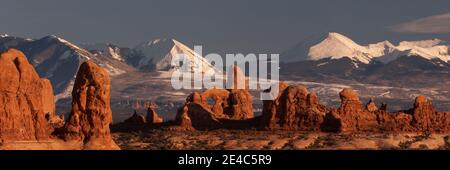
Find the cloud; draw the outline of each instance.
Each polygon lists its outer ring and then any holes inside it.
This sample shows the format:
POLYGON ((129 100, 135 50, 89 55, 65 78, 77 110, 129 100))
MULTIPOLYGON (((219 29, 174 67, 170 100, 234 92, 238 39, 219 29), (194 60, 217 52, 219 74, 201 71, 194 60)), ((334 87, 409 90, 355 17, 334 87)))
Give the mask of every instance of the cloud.
POLYGON ((444 14, 432 16, 421 18, 408 22, 403 23, 389 27, 390 30, 394 32, 407 33, 450 33, 450 13, 445 13, 447 14, 444 14))

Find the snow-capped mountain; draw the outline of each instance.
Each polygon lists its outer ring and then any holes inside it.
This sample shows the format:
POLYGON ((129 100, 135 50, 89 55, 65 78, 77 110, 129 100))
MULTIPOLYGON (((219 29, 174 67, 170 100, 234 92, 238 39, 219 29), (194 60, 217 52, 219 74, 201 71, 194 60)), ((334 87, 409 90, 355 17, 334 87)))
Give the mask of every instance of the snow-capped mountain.
MULTIPOLYGON (((330 33, 320 38, 313 37, 304 42, 299 44, 281 56, 280 74, 283 80, 299 80, 304 81, 342 83, 346 84, 350 82, 387 85, 399 87, 427 87, 438 88, 450 86, 441 82, 450 82, 450 67, 449 46, 444 42, 438 39, 419 41, 403 41, 396 45, 386 41, 365 45, 361 45, 338 33, 330 33)), ((171 39, 159 39, 140 44, 132 48, 123 47, 106 43, 77 45, 54 35, 44 37, 36 40, 5 35, 0 37, 0 52, 10 48, 16 48, 24 52, 41 77, 49 78, 58 99, 70 97, 75 75, 81 63, 87 60, 91 60, 106 69, 112 77, 113 90, 112 95, 129 99, 138 96, 143 97, 154 94, 152 90, 166 88, 158 93, 166 93, 170 96, 170 85, 161 83, 167 83, 166 78, 174 71, 181 69, 171 61, 183 53, 192 66, 183 71, 191 72, 201 70, 206 74, 224 75, 222 73, 197 53, 179 41, 171 39)))
POLYGON ((281 58, 280 74, 288 80, 294 79, 321 82, 346 83, 350 82, 357 83, 365 83, 405 87, 428 87, 439 88, 450 85, 441 82, 450 82, 450 64, 449 45, 443 41, 438 39, 415 41, 403 41, 396 45, 388 41, 384 41, 372 44, 364 45, 360 45, 349 38, 343 35, 336 33, 330 33, 321 40, 307 48, 306 44, 310 44, 315 40, 310 40, 287 51, 281 58))
POLYGON ((11 36, 6 34, 2 34, 2 36, 0 36, 0 51, 4 51, 11 47, 16 47, 20 44, 25 43, 32 41, 31 39, 27 39, 19 37, 11 36))
POLYGON ((30 62, 35 68, 41 77, 47 77, 51 82, 57 99, 70 97, 70 93, 74 83, 74 79, 80 65, 87 60, 92 60, 101 66, 107 69, 110 75, 119 75, 125 73, 127 69, 125 64, 116 63, 105 56, 94 54, 66 40, 54 35, 51 35, 35 40, 19 38, 5 37, 0 39, 1 44, 3 46, 1 50, 5 50, 7 48, 16 48, 24 52, 30 62))
POLYGON ((113 59, 120 61, 125 61, 124 54, 125 49, 112 44, 106 43, 97 43, 93 44, 81 44, 80 46, 85 49, 91 52, 92 53, 96 53, 102 55, 107 56, 113 59))
POLYGON ((191 66, 189 72, 198 71, 201 69, 203 73, 209 73, 214 74, 220 72, 201 56, 191 49, 179 41, 172 39, 158 39, 139 44, 133 48, 119 47, 115 45, 103 43, 95 44, 86 44, 80 45, 94 54, 103 55, 115 60, 124 62, 132 66, 140 71, 147 72, 159 71, 160 72, 170 72, 181 68, 175 64, 171 62, 180 55, 184 55, 191 66))
POLYGON ((170 72, 177 70, 191 72, 202 70, 203 74, 215 74, 220 72, 201 56, 180 42, 172 39, 164 39, 151 41, 147 43, 141 44, 134 48, 121 47, 111 44, 105 43, 74 45, 76 44, 54 35, 50 35, 36 40, 21 38, 19 37, 5 36, 0 37, 0 52, 10 48, 16 48, 24 52, 28 58, 31 64, 33 64, 40 76, 48 78, 51 81, 57 100, 70 97, 70 93, 73 87, 75 77, 79 67, 84 61, 91 60, 106 69, 113 78, 128 72, 131 77, 131 75, 140 71, 143 73, 148 72, 159 72, 161 78, 170 75, 170 72), (184 54, 187 58, 187 62, 190 62, 189 70, 180 70, 180 67, 172 63, 172 60, 179 56, 179 54, 184 54))
POLYGON ((427 59, 439 59, 445 62, 450 61, 449 49, 449 45, 442 41, 437 39, 418 41, 406 41, 400 42, 397 46, 388 41, 384 41, 372 44, 365 45, 360 45, 349 38, 339 33, 331 32, 322 40, 318 43, 308 47, 298 45, 282 54, 281 59, 284 62, 290 62, 306 60, 319 60, 325 58, 338 59, 346 57, 359 62, 367 64, 373 61, 380 61, 384 63, 390 62, 402 56, 420 56, 427 59))
POLYGON ((163 71, 172 71, 175 69, 179 69, 172 61, 177 58, 181 53, 185 56, 190 64, 192 70, 189 70, 192 72, 201 70, 201 72, 210 74, 214 74, 219 71, 213 66, 204 58, 188 47, 182 43, 176 40, 172 39, 157 39, 155 40, 140 44, 134 48, 134 55, 128 56, 127 58, 127 62, 142 71, 152 70, 163 71))

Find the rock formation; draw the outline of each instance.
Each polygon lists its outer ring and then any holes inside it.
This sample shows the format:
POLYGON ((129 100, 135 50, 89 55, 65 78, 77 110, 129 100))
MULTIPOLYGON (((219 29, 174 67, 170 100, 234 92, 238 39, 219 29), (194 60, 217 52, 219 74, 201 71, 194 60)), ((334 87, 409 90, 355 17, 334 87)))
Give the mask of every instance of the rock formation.
POLYGON ((184 129, 213 129, 219 127, 220 123, 218 119, 216 114, 211 111, 202 101, 202 97, 199 93, 195 92, 186 98, 186 102, 183 107, 179 109, 177 117, 177 124, 179 125, 184 129))
POLYGON ((329 116, 327 116, 327 120, 334 122, 327 125, 333 125, 329 126, 325 125, 324 127, 333 131, 347 132, 348 131, 370 131, 378 129, 377 117, 375 113, 371 112, 363 107, 358 95, 354 90, 347 88, 340 91, 341 104, 338 109, 332 109, 329 116), (334 123, 336 121, 339 123, 334 123))
POLYGON ((251 95, 248 90, 240 89, 236 90, 232 89, 234 90, 229 90, 230 92, 228 100, 227 99, 229 108, 225 108, 225 113, 228 117, 229 119, 234 120, 242 120, 249 119, 254 117, 252 102, 253 100, 251 95))
POLYGON ((390 113, 386 111, 386 104, 383 104, 379 110, 372 98, 363 110, 356 92, 350 89, 345 89, 340 93, 341 99, 341 106, 337 109, 333 109, 330 113, 326 115, 324 126, 327 131, 346 132, 366 131, 377 132, 448 132, 450 127, 450 117, 449 113, 443 112, 437 112, 434 108, 431 102, 427 100, 425 96, 419 96, 415 99, 414 108, 404 111, 399 111, 390 113))
POLYGON ((159 116, 157 112, 156 112, 152 106, 147 106, 147 114, 145 120, 146 118, 146 123, 151 124, 151 125, 154 124, 162 123, 163 122, 163 118, 159 116))
POLYGON ((112 139, 110 133, 109 127, 112 121, 112 114, 110 106, 110 79, 108 74, 106 71, 89 60, 81 65, 77 74, 72 93, 72 108, 70 116, 64 127, 64 139, 67 141, 71 141, 82 142, 84 146, 84 149, 118 149, 118 147, 112 139))
POLYGON ((417 97, 413 108, 408 110, 395 112, 387 112, 386 105, 384 102, 379 110, 373 98, 364 107, 361 102, 357 93, 351 89, 343 89, 339 94, 341 101, 339 108, 328 108, 318 103, 317 96, 313 93, 309 93, 305 86, 300 85, 294 86, 289 86, 283 82, 271 88, 279 88, 280 94, 273 100, 263 101, 263 114, 260 120, 260 127, 267 129, 275 129, 334 132, 356 132, 360 131, 371 132, 448 132, 450 127, 450 113, 442 112, 437 112, 429 101, 423 96, 417 97))
POLYGON ((65 122, 63 114, 59 115, 56 114, 55 107, 55 97, 53 93, 53 89, 51 85, 51 82, 47 79, 41 79, 42 86, 44 87, 42 91, 42 93, 43 99, 42 97, 43 105, 43 109, 45 116, 45 118, 49 124, 52 128, 59 128, 63 126, 65 122))
POLYGON ((146 124, 146 120, 145 117, 140 114, 137 113, 137 111, 134 111, 134 114, 129 118, 125 120, 124 120, 123 124, 134 126, 136 125, 137 126, 141 125, 141 126, 146 124))
POLYGON ((201 127, 203 126, 210 127, 210 125, 216 126, 220 124, 220 120, 245 120, 253 118, 252 96, 250 94, 247 90, 236 90, 214 89, 209 89, 202 93, 195 92, 190 95, 187 99, 185 105, 179 109, 179 118, 184 117, 180 115, 188 116, 193 126, 201 127))
POLYGON ((43 105, 43 110, 46 116, 47 115, 56 116, 55 105, 55 97, 53 93, 53 89, 51 83, 48 79, 41 79, 41 82, 43 89, 41 92, 43 105))
POLYGON ((190 119, 188 107, 186 104, 181 108, 180 107, 176 116, 176 122, 179 127, 179 130, 195 130, 192 124, 191 117, 190 119))
POLYGON ((261 121, 261 125, 263 128, 274 129, 297 130, 304 130, 319 131, 324 119, 327 109, 322 105, 318 103, 317 95, 314 93, 309 93, 305 86, 301 85, 293 86, 289 86, 285 83, 280 83, 278 87, 279 89, 279 93, 278 97, 274 100, 270 101, 264 101, 263 113, 261 121))
POLYGON ((376 104, 373 97, 372 99, 371 97, 370 101, 366 104, 366 110, 371 111, 369 112, 374 112, 378 110, 378 106, 377 108, 376 104))
POLYGON ((49 139, 52 132, 52 128, 48 124, 45 118, 46 113, 54 114, 55 109, 53 92, 51 86, 46 79, 40 79, 38 74, 22 52, 14 49, 10 49, 0 55, 0 142, 11 141, 36 141, 49 139))
POLYGON ((228 77, 233 80, 229 82, 232 83, 231 88, 227 90, 228 92, 228 99, 221 99, 225 102, 228 102, 224 105, 228 106, 228 108, 224 107, 225 112, 224 113, 229 119, 234 120, 242 120, 249 119, 254 117, 253 108, 253 99, 251 95, 248 90, 249 83, 244 73, 237 65, 233 65, 231 69, 232 71, 232 77, 228 77))
MULTIPOLYGON (((238 77, 243 78, 245 82, 245 76, 239 68, 235 66, 233 69, 234 73, 232 89, 222 89, 214 88, 206 90, 202 93, 194 92, 188 97, 184 106, 180 108, 177 117, 178 124, 186 126, 190 124, 196 128, 216 128, 222 124, 221 120, 225 121, 230 120, 235 121, 248 120, 254 118, 252 97, 247 88, 238 89, 237 82, 238 77)), ((245 87, 247 83, 244 84, 245 87)))
POLYGON ((450 125, 450 114, 445 112, 437 112, 433 106, 431 101, 427 100, 428 99, 424 96, 420 96, 416 97, 415 102, 413 108, 407 111, 407 113, 412 115, 412 120, 411 124, 415 129, 417 131, 441 132, 449 131, 450 125))

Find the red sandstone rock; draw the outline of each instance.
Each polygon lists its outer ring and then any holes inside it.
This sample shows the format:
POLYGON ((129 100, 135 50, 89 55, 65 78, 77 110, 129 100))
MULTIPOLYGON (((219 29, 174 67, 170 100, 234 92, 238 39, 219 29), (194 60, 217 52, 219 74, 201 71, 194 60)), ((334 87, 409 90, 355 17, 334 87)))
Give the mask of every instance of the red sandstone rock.
POLYGON ((220 120, 247 120, 253 118, 253 114, 252 97, 247 89, 235 89, 231 90, 219 89, 209 89, 202 93, 194 92, 187 98, 186 103, 178 112, 177 121, 179 125, 186 126, 192 125, 195 128, 215 128, 219 127, 221 123, 220 120))
POLYGON ((141 126, 146 124, 146 120, 145 117, 137 113, 137 111, 135 111, 133 115, 129 118, 125 120, 124 120, 123 124, 134 126, 134 125, 138 126, 141 125, 141 126))
POLYGON ((431 101, 427 100, 428 99, 424 96, 418 96, 415 100, 414 107, 407 112, 412 115, 412 123, 411 125, 418 131, 441 132, 449 131, 450 127, 450 114, 443 112, 437 112, 433 106, 431 101))
POLYGON ((163 118, 161 118, 155 110, 150 106, 148 106, 147 109, 146 122, 149 124, 154 124, 161 123, 163 122, 163 118))
POLYGON ((45 118, 50 126, 54 128, 59 128, 63 126, 64 126, 65 121, 64 119, 64 115, 57 115, 55 109, 55 97, 53 93, 53 89, 51 85, 51 82, 47 79, 41 79, 42 86, 44 87, 42 93, 43 99, 42 97, 43 105, 43 109, 45 116, 45 118))
POLYGON ((327 117, 328 124, 325 125, 326 129, 333 131, 343 132, 354 131, 375 131, 379 129, 378 127, 377 116, 376 114, 367 110, 363 108, 358 95, 354 90, 347 88, 340 92, 341 104, 338 109, 333 109, 327 117), (332 127, 337 126, 338 127, 332 127))
POLYGON ((198 92, 194 92, 186 99, 186 103, 183 107, 179 109, 177 116, 177 123, 184 129, 210 129, 217 128, 220 124, 220 123, 217 117, 208 107, 204 105, 202 97, 198 92))
POLYGON ((92 62, 88 61, 81 65, 77 74, 72 94, 72 110, 68 121, 64 127, 64 136, 65 140, 82 142, 84 145, 84 149, 119 149, 111 137, 109 127, 112 121, 112 114, 110 106, 110 79, 107 72, 92 62))
POLYGON ((217 88, 210 89, 200 94, 201 93, 196 94, 199 101, 193 101, 200 104, 201 104, 215 115, 217 118, 231 120, 243 120, 250 119, 254 117, 253 110, 253 99, 251 95, 248 90, 248 82, 246 79, 245 75, 239 67, 235 65, 231 67, 232 73, 228 75, 228 80, 233 80, 226 83, 232 84, 230 89, 215 89, 217 88))
POLYGON ((41 79, 41 83, 43 87, 42 93, 43 109, 44 113, 47 115, 56 116, 55 105, 55 97, 53 93, 53 89, 51 83, 48 79, 41 79))
POLYGON ((381 110, 376 111, 377 119, 379 125, 379 129, 372 129, 372 131, 389 132, 409 132, 413 131, 411 124, 412 116, 403 112, 398 112, 390 113, 384 110, 379 109, 381 110))
POLYGON ((225 113, 229 107, 229 99, 230 93, 228 90, 222 89, 218 89, 215 88, 207 90, 206 91, 200 94, 201 93, 194 93, 194 97, 198 100, 194 100, 192 101, 201 104, 211 111, 214 115, 214 116, 219 118, 223 118, 227 117, 228 114, 225 113))
POLYGON ((369 131, 392 132, 448 132, 450 125, 450 114, 443 112, 437 112, 434 108, 431 102, 427 100, 425 96, 418 96, 415 101, 414 108, 408 110, 391 113, 386 111, 386 104, 383 104, 382 108, 378 110, 372 100, 367 104, 366 109, 362 109, 357 93, 350 89, 345 89, 340 93, 341 99, 341 106, 337 109, 332 110, 326 117, 324 126, 329 131, 345 132, 348 131, 354 132, 359 131, 369 131))
POLYGON ((55 112, 54 104, 48 101, 54 100, 53 92, 50 85, 47 80, 38 78, 39 76, 34 69, 32 65, 29 64, 27 59, 23 53, 14 49, 10 49, 0 55, 0 141, 28 141, 45 140, 50 138, 50 134, 52 130, 45 119, 45 112, 55 112))
POLYGON ((386 131, 391 132, 448 132, 450 129, 450 114, 445 112, 437 112, 434 108, 431 101, 427 100, 425 96, 418 96, 415 100, 413 108, 408 110, 391 113, 386 112, 385 110, 381 110, 377 112, 378 120, 381 131, 386 132, 386 131))
MULTIPOLYGON (((281 83, 275 88, 279 88, 279 92, 275 100, 267 101, 263 101, 263 114, 260 119, 260 126, 267 129, 303 130, 312 131, 355 132, 361 131, 376 132, 418 132, 431 131, 444 132, 449 131, 450 118, 449 113, 439 112, 435 111, 431 103, 424 97, 417 98, 413 109, 391 113, 387 112, 387 105, 383 103, 379 110, 372 98, 364 108, 356 91, 349 89, 344 89, 340 92, 341 104, 338 109, 329 109, 319 104, 316 93, 309 93, 305 86, 300 85, 296 86, 289 86, 285 83, 281 83)), ((201 93, 195 92, 189 96, 185 105, 180 110, 177 116, 178 124, 184 127, 202 127, 211 128, 220 127, 223 120, 234 120, 238 121, 247 120, 253 117, 251 96, 246 89, 232 89, 228 90, 220 89, 211 89, 201 93)), ((234 80, 233 87, 236 87, 236 80, 234 80)))
POLYGON ((282 104, 280 98, 283 94, 284 90, 289 86, 288 84, 284 82, 280 82, 279 84, 273 86, 269 89, 265 90, 265 92, 270 92, 272 88, 278 88, 278 94, 275 98, 274 100, 267 100, 263 101, 263 110, 261 118, 260 125, 262 128, 266 128, 273 129, 279 127, 279 125, 278 124, 281 110, 280 109, 282 104))
POLYGON ((378 107, 377 107, 375 102, 373 97, 372 99, 371 97, 370 101, 366 104, 366 110, 370 111, 371 112, 377 111, 378 109, 378 107))
POLYGON ((224 113, 232 120, 243 120, 250 119, 254 117, 253 110, 253 105, 252 101, 253 101, 252 97, 248 90, 231 90, 230 92, 228 101, 229 101, 228 105, 230 108, 224 113))
POLYGON ((232 65, 230 70, 232 71, 231 73, 227 73, 227 79, 232 81, 227 81, 227 88, 236 90, 241 89, 248 89, 248 82, 244 73, 240 68, 240 67, 236 65, 232 65))
POLYGON ((195 130, 192 125, 192 122, 190 117, 189 116, 189 109, 187 105, 185 105, 181 108, 180 108, 177 114, 176 119, 176 123, 179 125, 180 129, 181 130, 195 130))
POLYGON ((284 83, 279 84, 279 96, 275 100, 271 101, 264 101, 264 105, 263 114, 261 122, 263 127, 271 129, 301 130, 306 130, 319 131, 323 122, 325 114, 327 109, 323 106, 318 103, 317 97, 315 93, 309 93, 305 86, 301 85, 293 86, 288 86, 284 83))

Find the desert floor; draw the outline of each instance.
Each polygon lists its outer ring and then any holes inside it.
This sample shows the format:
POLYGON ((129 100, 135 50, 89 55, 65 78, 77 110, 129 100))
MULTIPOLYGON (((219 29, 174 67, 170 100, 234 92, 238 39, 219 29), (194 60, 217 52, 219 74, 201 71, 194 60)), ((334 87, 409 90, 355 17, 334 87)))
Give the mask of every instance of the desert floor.
POLYGON ((412 133, 392 134, 358 134, 316 133, 283 131, 231 130, 193 131, 149 130, 151 131, 126 133, 118 132, 113 133, 113 137, 116 142, 122 149, 131 150, 149 150, 167 149, 171 150, 198 149, 213 149, 211 150, 222 149, 230 150, 237 149, 254 149, 258 150, 273 149, 285 150, 302 149, 398 149, 441 149, 450 150, 450 134, 416 134, 412 133))

